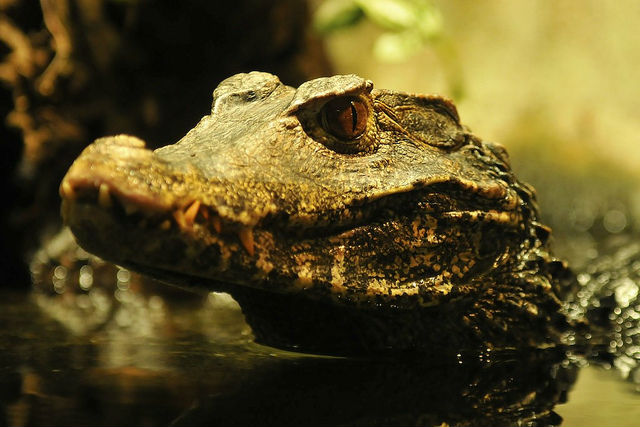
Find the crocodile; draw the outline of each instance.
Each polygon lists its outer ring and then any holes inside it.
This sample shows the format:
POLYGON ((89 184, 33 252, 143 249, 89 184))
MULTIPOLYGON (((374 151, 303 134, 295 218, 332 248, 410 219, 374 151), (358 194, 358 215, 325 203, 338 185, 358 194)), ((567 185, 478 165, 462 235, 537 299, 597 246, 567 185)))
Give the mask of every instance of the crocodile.
POLYGON ((181 287, 229 292, 239 303, 257 341, 275 347, 324 354, 356 354, 382 352, 440 352, 465 348, 501 349, 550 346, 566 342, 568 336, 589 328, 587 316, 575 316, 567 302, 579 286, 567 264, 550 253, 550 228, 541 222, 534 189, 514 176, 506 150, 497 143, 484 141, 462 125, 455 104, 442 97, 374 89, 372 82, 352 74, 313 79, 295 88, 282 84, 276 76, 260 71, 231 76, 214 89, 211 112, 177 142, 151 151, 142 140, 128 134, 101 138, 86 148, 69 169, 60 186, 63 218, 83 248, 119 265, 181 287))

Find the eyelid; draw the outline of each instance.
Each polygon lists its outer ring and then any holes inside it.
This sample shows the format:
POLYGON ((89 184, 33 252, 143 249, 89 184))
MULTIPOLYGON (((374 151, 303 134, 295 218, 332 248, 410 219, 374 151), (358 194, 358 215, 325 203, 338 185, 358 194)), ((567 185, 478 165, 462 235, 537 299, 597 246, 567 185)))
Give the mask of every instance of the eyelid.
POLYGON ((373 88, 373 83, 358 76, 354 75, 337 75, 330 77, 324 77, 308 81, 299 86, 294 95, 286 111, 286 115, 297 114, 314 105, 323 102, 327 102, 338 97, 349 96, 357 97, 371 92, 373 88))

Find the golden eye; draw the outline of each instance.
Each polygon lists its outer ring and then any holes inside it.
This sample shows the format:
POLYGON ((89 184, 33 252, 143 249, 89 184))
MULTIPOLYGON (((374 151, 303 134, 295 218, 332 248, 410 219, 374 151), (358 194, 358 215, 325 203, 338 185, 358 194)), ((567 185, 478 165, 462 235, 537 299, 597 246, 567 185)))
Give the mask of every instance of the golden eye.
POLYGON ((365 131, 368 117, 368 108, 362 100, 355 98, 339 98, 328 102, 321 110, 321 123, 324 129, 336 137, 343 140, 349 140, 357 138, 365 131))

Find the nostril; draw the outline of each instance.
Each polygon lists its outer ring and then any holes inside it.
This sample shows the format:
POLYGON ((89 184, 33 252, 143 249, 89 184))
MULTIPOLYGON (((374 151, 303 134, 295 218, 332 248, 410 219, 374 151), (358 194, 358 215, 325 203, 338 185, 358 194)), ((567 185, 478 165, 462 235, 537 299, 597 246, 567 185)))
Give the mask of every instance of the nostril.
POLYGON ((153 150, 146 148, 146 143, 141 139, 133 136, 121 134, 122 135, 111 136, 98 139, 87 147, 75 163, 86 162, 96 164, 113 163, 114 167, 116 162, 139 162, 146 164, 153 155, 153 150))
POLYGON ((129 135, 123 134, 112 136, 111 137, 101 138, 95 142, 100 142, 106 145, 115 145, 124 147, 139 148, 146 148, 146 143, 141 139, 137 137, 129 135))

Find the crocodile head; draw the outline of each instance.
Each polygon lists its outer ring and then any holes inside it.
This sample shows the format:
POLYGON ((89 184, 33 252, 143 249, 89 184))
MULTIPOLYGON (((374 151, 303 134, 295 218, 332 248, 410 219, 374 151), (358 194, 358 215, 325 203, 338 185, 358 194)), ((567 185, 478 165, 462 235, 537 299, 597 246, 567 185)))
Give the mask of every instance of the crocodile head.
POLYGON ((375 90, 371 82, 353 75, 314 79, 295 89, 282 84, 274 75, 254 72, 232 76, 214 89, 212 110, 180 142, 151 151, 136 137, 121 135, 97 140, 75 161, 61 184, 64 218, 82 246, 108 260, 173 283, 227 291, 237 298, 259 339, 271 344, 314 351, 398 348, 407 349, 475 343, 504 346, 510 340, 538 344, 553 335, 545 325, 558 309, 557 288, 549 268, 554 262, 545 251, 547 229, 539 224, 532 190, 512 175, 505 150, 500 145, 483 142, 461 125, 455 106, 444 98, 375 90))

